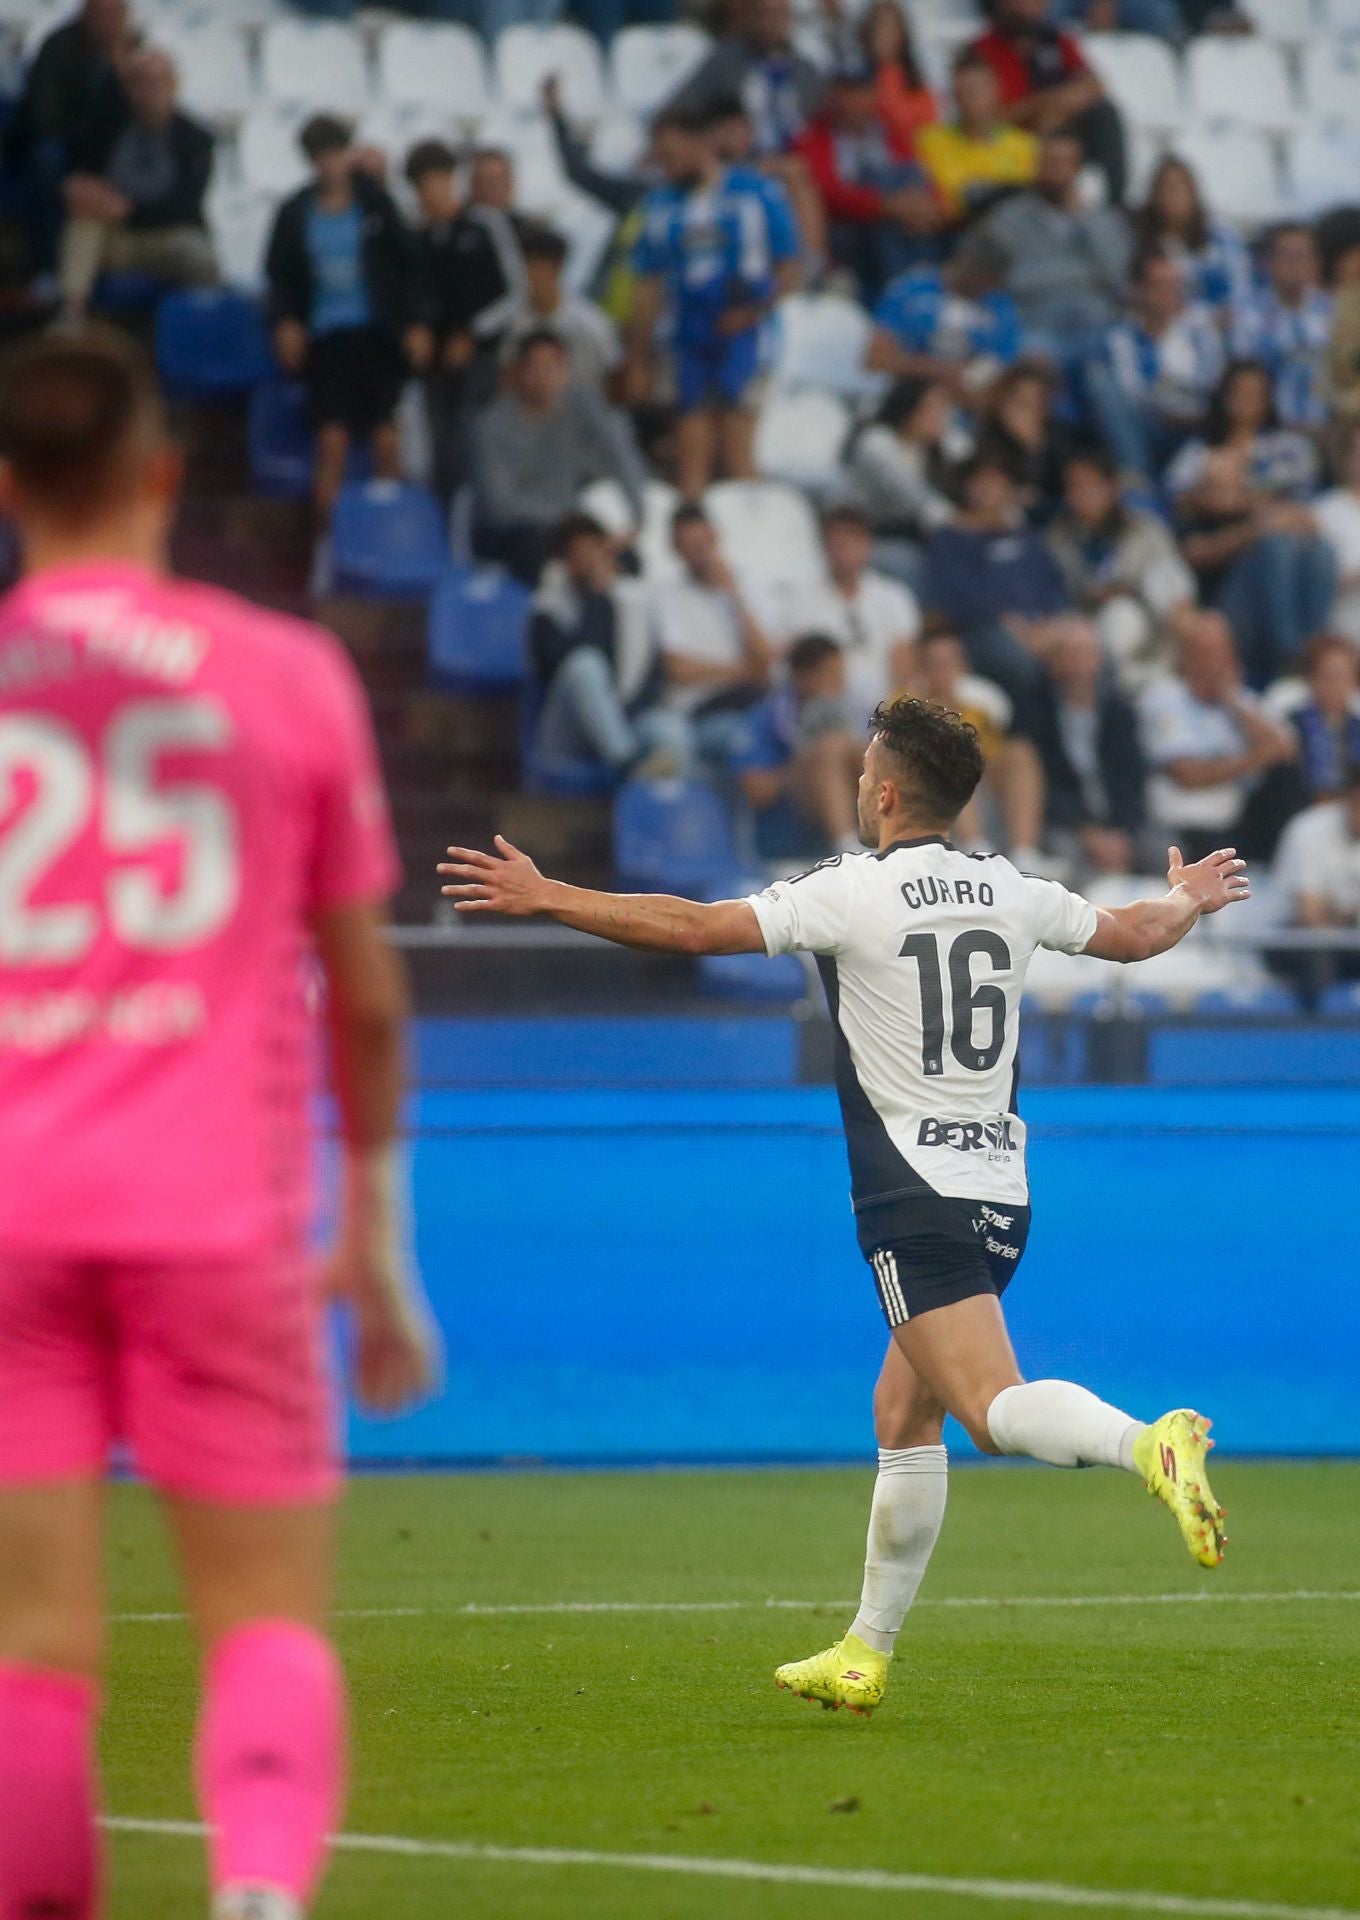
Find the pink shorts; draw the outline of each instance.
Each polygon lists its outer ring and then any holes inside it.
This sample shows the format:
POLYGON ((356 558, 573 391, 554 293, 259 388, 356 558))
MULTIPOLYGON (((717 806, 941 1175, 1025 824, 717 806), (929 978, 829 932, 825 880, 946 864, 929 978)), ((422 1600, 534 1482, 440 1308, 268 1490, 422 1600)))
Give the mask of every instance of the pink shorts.
POLYGON ((264 1254, 246 1260, 165 1262, 73 1261, 0 1250, 0 1488, 36 1484, 103 1472, 117 1443, 127 1443, 139 1472, 165 1492, 208 1502, 245 1505, 308 1504, 333 1498, 340 1483, 325 1304, 319 1268, 309 1256, 264 1254))

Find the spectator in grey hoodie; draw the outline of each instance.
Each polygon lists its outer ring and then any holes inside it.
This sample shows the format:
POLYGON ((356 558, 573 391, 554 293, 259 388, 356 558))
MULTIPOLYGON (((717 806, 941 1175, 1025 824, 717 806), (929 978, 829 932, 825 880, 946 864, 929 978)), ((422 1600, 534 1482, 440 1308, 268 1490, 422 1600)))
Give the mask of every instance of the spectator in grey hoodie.
POLYGON ((819 101, 824 80, 815 65, 793 47, 792 0, 740 0, 737 31, 719 40, 708 58, 684 83, 668 106, 686 113, 710 113, 720 104, 739 99, 749 115, 754 129, 756 153, 760 156, 785 152, 811 119, 819 101))
POLYGON ((523 337, 508 370, 506 388, 476 418, 473 449, 474 549, 481 558, 501 563, 527 584, 535 584, 548 556, 554 530, 573 509, 583 488, 607 478, 621 485, 636 521, 640 521, 646 472, 627 420, 607 406, 598 392, 572 381, 567 347, 557 333, 539 330, 523 337))

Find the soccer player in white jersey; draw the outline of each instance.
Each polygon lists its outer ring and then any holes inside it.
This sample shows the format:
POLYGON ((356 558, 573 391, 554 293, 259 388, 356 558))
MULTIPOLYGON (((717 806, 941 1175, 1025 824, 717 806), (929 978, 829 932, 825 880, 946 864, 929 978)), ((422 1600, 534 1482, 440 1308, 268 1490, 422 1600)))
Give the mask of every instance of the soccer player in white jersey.
POLYGON ((1059 1466, 1103 1465, 1136 1474, 1171 1510, 1196 1561, 1212 1568, 1224 1554, 1223 1517, 1205 1475, 1208 1421, 1183 1408, 1146 1425, 1071 1382, 1022 1380, 1000 1304, 1023 1254, 1029 1223, 1024 1124, 1015 1111, 1019 1007, 1027 965, 1038 947, 1128 963, 1173 948, 1201 918, 1248 896, 1244 864, 1229 847, 1187 867, 1173 847, 1166 895, 1118 909, 1098 909, 1057 882, 1023 875, 1003 857, 962 854, 948 836, 983 774, 975 729, 943 706, 903 697, 876 711, 857 799, 863 853, 838 856, 748 899, 702 904, 668 896, 604 894, 552 882, 502 838, 496 855, 451 847, 445 890, 461 911, 543 916, 631 947, 699 954, 811 952, 817 956, 836 1030, 836 1070, 861 1247, 871 1267, 891 1338, 873 1401, 880 1451, 860 1612, 835 1647, 777 1670, 777 1684, 807 1698, 868 1713, 882 1700, 893 1648, 942 1526, 947 1484, 943 1415, 950 1412, 984 1453, 1024 1455, 1059 1466))

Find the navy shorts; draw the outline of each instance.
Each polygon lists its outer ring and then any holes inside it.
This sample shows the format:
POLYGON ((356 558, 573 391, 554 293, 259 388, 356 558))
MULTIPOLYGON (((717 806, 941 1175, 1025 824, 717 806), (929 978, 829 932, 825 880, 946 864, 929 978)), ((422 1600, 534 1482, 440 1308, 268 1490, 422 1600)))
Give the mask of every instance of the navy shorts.
POLYGON ((1030 1205, 944 1196, 928 1191, 861 1210, 858 1216, 859 1242, 874 1274, 879 1300, 890 1330, 933 1309, 986 1293, 1000 1298, 1016 1272, 1026 1246, 1031 1216, 1030 1205))
POLYGON ((760 331, 756 327, 730 337, 715 339, 712 344, 704 347, 676 343, 675 354, 677 404, 686 412, 711 404, 735 407, 754 403, 756 384, 760 375, 760 331))

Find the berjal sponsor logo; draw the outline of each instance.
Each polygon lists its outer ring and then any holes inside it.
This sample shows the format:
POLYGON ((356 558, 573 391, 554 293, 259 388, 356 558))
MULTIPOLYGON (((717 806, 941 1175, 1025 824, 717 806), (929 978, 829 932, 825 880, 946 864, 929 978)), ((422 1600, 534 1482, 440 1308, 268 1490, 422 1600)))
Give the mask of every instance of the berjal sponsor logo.
POLYGON ((986 1120, 956 1121, 926 1119, 920 1123, 917 1144, 923 1147, 946 1147, 963 1152, 986 1151, 996 1154, 1007 1154, 1017 1151, 1017 1144, 1010 1116, 996 1116, 986 1120))

